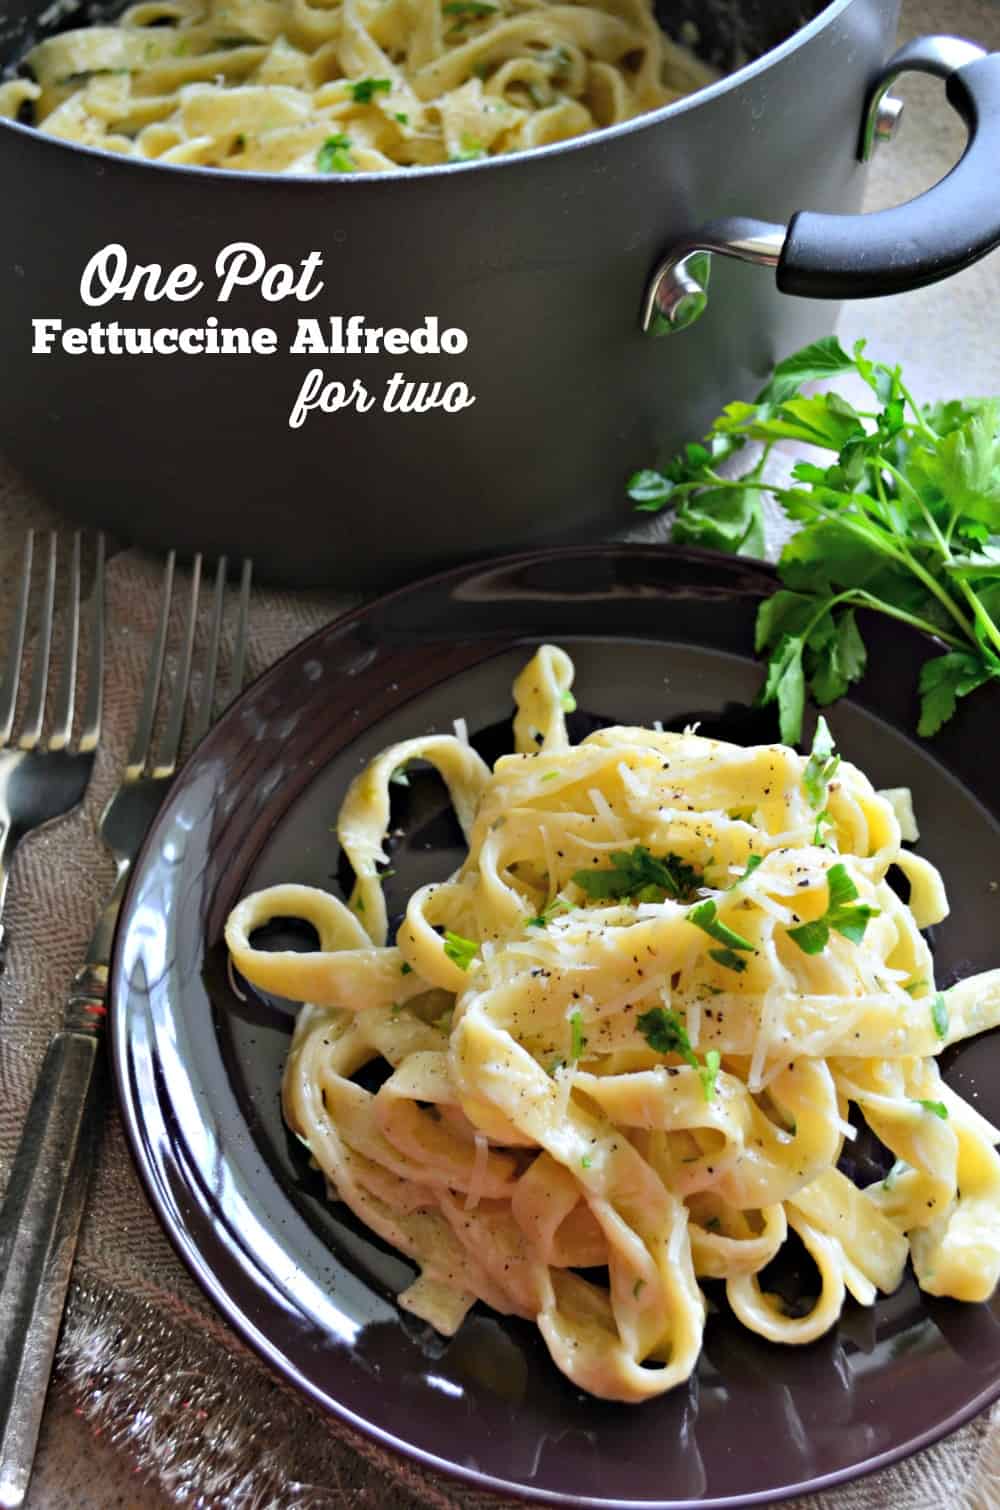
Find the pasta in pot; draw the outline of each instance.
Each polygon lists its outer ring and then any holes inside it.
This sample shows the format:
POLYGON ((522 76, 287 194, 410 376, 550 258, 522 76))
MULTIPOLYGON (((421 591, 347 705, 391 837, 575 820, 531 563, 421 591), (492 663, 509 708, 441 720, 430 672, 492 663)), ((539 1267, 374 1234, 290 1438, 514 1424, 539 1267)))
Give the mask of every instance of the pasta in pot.
POLYGON ((254 984, 303 1001, 284 1078, 284 1112, 338 1199, 421 1268, 399 1303, 450 1334, 476 1300, 536 1322, 558 1367, 577 1385, 603 1398, 639 1403, 686 1380, 698 1360, 706 1309, 699 1280, 724 1279, 731 1309, 748 1328, 775 1342, 808 1343, 835 1323, 847 1293, 866 1306, 899 1284, 908 1257, 924 1290, 973 1302, 989 1298, 1000 1272, 1000 1134, 941 1080, 935 1057, 947 1044, 1000 1024, 1000 969, 937 992, 923 928, 947 915, 945 892, 933 866, 900 847, 900 793, 880 795, 860 770, 835 756, 824 724, 810 758, 781 745, 743 748, 688 733, 614 727, 570 745, 565 727, 574 667, 561 649, 542 647, 516 681, 515 751, 490 770, 463 738, 435 734, 390 746, 353 781, 339 814, 338 836, 357 878, 348 904, 307 886, 280 886, 246 897, 232 912, 225 933, 234 964, 254 984), (392 946, 380 877, 392 774, 418 758, 440 771, 467 840, 468 856, 454 877, 414 892, 392 946), (759 1277, 793 1230, 818 1268, 818 1298, 806 1315, 789 1315, 759 1277), (861 1190, 839 1169, 852 1104, 898 1161, 885 1180, 861 1190), (307 917, 319 931, 319 949, 309 955, 255 950, 251 931, 278 916, 307 917), (382 1059, 390 1073, 374 1094, 355 1082, 359 1070, 382 1059), (887 883, 893 864, 911 881, 908 904, 887 883), (606 1285, 576 1272, 607 1266, 606 1285))
POLYGON ((164 162, 291 174, 368 172, 469 160, 542 146, 633 118, 700 88, 718 75, 661 32, 649 0, 349 0, 319 5, 302 0, 139 0, 116 23, 68 31, 38 43, 25 60, 34 78, 0 83, 0 116, 12 117, 29 107, 42 131, 67 140, 164 162))

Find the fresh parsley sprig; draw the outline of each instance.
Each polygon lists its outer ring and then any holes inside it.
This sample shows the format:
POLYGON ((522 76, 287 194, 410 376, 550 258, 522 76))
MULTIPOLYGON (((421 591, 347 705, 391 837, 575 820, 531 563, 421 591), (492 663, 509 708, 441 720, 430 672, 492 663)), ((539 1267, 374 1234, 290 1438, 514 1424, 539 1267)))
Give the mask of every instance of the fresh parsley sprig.
POLYGON ((643 845, 635 845, 631 851, 616 851, 611 854, 612 868, 580 869, 573 873, 572 880, 593 900, 626 900, 634 903, 662 901, 667 898, 686 902, 694 897, 703 879, 700 873, 673 853, 657 858, 643 845))
POLYGON ((760 704, 777 703, 783 741, 798 742, 807 692, 823 707, 840 697, 866 670, 866 649, 854 614, 859 607, 885 614, 938 639, 943 651, 924 662, 919 677, 920 735, 931 737, 953 716, 958 701, 1000 674, 1000 401, 972 398, 920 408, 904 383, 899 369, 868 359, 861 341, 850 356, 829 336, 782 362, 754 403, 731 403, 716 420, 703 444, 690 445, 661 473, 648 470, 633 475, 628 490, 640 510, 675 506, 673 539, 746 555, 763 554, 762 476, 769 451, 778 441, 791 441, 834 454, 830 465, 801 462, 793 470, 793 485, 769 489, 788 517, 802 526, 783 551, 778 567, 783 586, 758 611, 755 648, 769 659, 760 704), (834 391, 802 396, 801 385, 852 372, 859 375, 876 396, 875 409, 859 410, 834 391), (739 478, 722 478, 716 466, 751 441, 765 449, 754 470, 739 478))
POLYGON ((859 892, 843 864, 838 862, 827 871, 828 906, 820 918, 787 930, 789 936, 805 954, 814 955, 821 953, 828 943, 831 931, 836 931, 856 945, 862 942, 869 920, 879 915, 879 909, 857 901, 859 892))
POLYGON ((714 1098, 717 1079, 721 1065, 721 1057, 718 1051, 713 1049, 708 1051, 702 1063, 692 1046, 684 1024, 676 1012, 662 1007, 655 1007, 637 1017, 637 1027, 654 1051, 665 1055, 676 1054, 699 1073, 705 1100, 710 1102, 714 1098))

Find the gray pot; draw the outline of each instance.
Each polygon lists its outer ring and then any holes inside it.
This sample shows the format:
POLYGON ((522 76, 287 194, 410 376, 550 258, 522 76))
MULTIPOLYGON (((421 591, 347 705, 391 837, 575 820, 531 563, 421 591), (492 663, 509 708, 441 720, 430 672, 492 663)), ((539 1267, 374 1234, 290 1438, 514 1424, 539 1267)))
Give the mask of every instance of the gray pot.
MULTIPOLYGON (((0 294, 0 448, 40 489, 74 515, 143 542, 254 555, 260 574, 289 581, 373 585, 465 557, 546 541, 589 538, 628 518, 623 485, 628 472, 701 432, 721 398, 752 394, 778 356, 833 327, 832 299, 897 292, 958 271, 1000 242, 1000 58, 951 39, 925 39, 885 65, 897 19, 897 0, 838 0, 826 5, 775 4, 694 6, 716 51, 747 42, 725 18, 742 17, 766 52, 707 91, 620 128, 518 157, 382 175, 296 179, 144 164, 55 141, 17 123, 0 125, 0 179, 5 207, 0 294), (885 131, 893 115, 884 88, 906 66, 939 73, 971 129, 966 156, 946 181, 906 208, 858 217, 864 180, 858 145, 866 122, 885 131), (211 316, 224 325, 273 328, 278 352, 251 356, 31 354, 34 316, 155 328, 202 327, 211 316), (339 316, 412 331, 429 317, 469 338, 460 354, 290 355, 298 319, 339 316), (92 254, 111 243, 126 248, 130 265, 194 263, 205 287, 189 301, 82 303, 81 275, 92 254), (232 242, 256 243, 270 264, 322 254, 319 297, 268 303, 251 287, 219 304, 216 256, 232 242), (397 372, 418 383, 465 384, 476 402, 458 412, 385 413, 380 399, 397 372), (309 371, 328 381, 360 382, 379 400, 369 412, 312 412, 297 429, 288 419, 309 371), (719 252, 705 307, 702 247, 719 252)), ((39 0, 12 0, 2 28, 9 58, 21 50, 39 0)))

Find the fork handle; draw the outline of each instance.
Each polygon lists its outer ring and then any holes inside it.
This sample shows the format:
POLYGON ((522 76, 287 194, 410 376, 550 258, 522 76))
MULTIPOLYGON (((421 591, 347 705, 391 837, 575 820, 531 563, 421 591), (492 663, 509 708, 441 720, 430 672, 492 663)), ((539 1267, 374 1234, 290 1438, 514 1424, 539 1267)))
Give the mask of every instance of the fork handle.
POLYGON ((95 1029, 60 1031, 50 1042, 16 1154, 0 1216, 0 1508, 17 1510, 25 1501, 94 1155, 93 1089, 100 1039, 95 1029))

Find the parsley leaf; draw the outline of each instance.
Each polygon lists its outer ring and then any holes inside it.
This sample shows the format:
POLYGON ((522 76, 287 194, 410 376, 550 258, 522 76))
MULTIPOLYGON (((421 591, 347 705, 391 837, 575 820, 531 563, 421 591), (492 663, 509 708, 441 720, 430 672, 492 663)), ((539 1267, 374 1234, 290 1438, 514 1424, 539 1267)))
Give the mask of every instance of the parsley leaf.
POLYGON ((612 852, 612 869, 581 869, 573 873, 572 880, 593 900, 629 900, 633 902, 657 902, 669 898, 680 901, 691 900, 702 881, 701 873, 672 853, 657 859, 645 846, 637 845, 630 851, 612 852))
POLYGON ((656 1007, 640 1015, 637 1020, 637 1027, 654 1051, 663 1054, 678 1053, 690 1063, 697 1064, 697 1059, 691 1046, 684 1024, 676 1013, 662 1007, 656 1007))
POLYGON ((880 910, 857 901, 859 894, 844 865, 838 862, 827 871, 828 902, 826 910, 820 918, 787 930, 789 936, 805 954, 814 955, 821 953, 828 943, 830 931, 836 931, 856 945, 861 943, 869 920, 879 915, 880 910))
POLYGON ((377 92, 391 92, 392 85, 389 79, 368 77, 348 84, 348 89, 356 103, 366 104, 370 103, 377 92))
POLYGON ((855 363, 842 349, 835 336, 822 338, 777 364, 769 382, 756 398, 756 405, 778 405, 798 392, 803 383, 827 379, 853 370, 855 363))
POLYGON ((937 1117, 942 1120, 948 1120, 948 1112, 947 1108, 943 1102, 939 1101, 917 1098, 912 1098, 915 1104, 919 1105, 927 1112, 937 1117))
POLYGON ((356 165, 347 153, 352 144, 349 136, 338 134, 327 138, 317 152, 316 163, 318 171, 326 173, 352 173, 356 171, 356 165))
POLYGON ((447 958, 465 972, 469 969, 478 952, 479 946, 477 942, 463 937, 447 929, 444 934, 444 952, 447 958))
POLYGON ((997 673, 982 658, 963 651, 953 651, 926 661, 920 671, 919 686, 921 697, 921 710, 918 733, 926 738, 932 736, 953 716, 958 699, 977 689, 997 673))
POLYGON ((634 501, 638 510, 651 512, 658 511, 668 502, 673 490, 673 484, 659 472, 653 469, 645 469, 632 474, 627 483, 627 495, 634 501))
POLYGON ((571 713, 577 710, 577 702, 575 696, 568 688, 561 693, 560 701, 563 711, 571 713))

